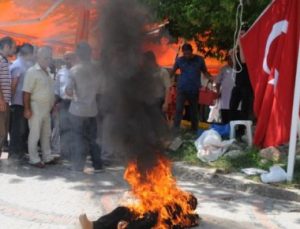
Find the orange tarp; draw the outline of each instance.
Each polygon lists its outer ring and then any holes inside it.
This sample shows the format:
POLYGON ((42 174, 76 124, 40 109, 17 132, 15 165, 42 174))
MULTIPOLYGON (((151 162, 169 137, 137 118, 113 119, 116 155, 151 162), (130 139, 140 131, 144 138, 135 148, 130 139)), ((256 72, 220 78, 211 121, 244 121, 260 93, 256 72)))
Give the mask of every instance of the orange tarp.
POLYGON ((88 32, 92 29, 86 28, 86 24, 90 27, 96 26, 92 23, 89 23, 89 19, 94 19, 97 15, 93 12, 97 1, 81 0, 77 1, 67 0, 59 0, 55 1, 51 0, 25 0, 2 0, 0 3, 0 36, 4 36, 9 35, 21 42, 25 41, 29 41, 37 45, 50 45, 63 52, 63 51, 74 48, 75 41, 88 38, 88 32))
MULTIPOLYGON (((24 42, 30 42, 36 45, 47 45, 52 46, 56 55, 60 55, 68 50, 73 50, 76 42, 83 40, 88 40, 96 52, 99 48, 97 39, 95 35, 98 27, 98 14, 96 10, 99 3, 97 0, 0 0, 0 36, 13 36, 19 43, 24 42)), ((158 44, 149 42, 145 47, 145 50, 152 50, 156 54, 158 62, 161 66, 170 67, 174 64, 181 42, 177 44, 170 44, 168 39, 163 37, 158 44)), ((210 72, 215 75, 221 66, 220 62, 214 59, 206 58, 206 63, 210 72)), ((149 25, 148 31, 159 30, 161 26, 169 22, 164 20, 165 22, 149 25)), ((192 42, 195 50, 197 50, 195 43, 192 42)))

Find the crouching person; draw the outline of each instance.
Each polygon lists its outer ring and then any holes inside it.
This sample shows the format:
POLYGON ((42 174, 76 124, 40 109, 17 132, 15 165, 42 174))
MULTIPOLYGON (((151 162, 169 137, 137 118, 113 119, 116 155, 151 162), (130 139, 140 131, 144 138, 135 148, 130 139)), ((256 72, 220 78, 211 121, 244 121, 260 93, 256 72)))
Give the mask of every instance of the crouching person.
POLYGON ((43 47, 38 50, 37 57, 37 63, 26 72, 23 89, 24 97, 24 115, 28 120, 30 132, 28 140, 29 162, 32 165, 39 168, 44 168, 45 164, 52 164, 56 162, 56 158, 51 153, 50 143, 51 129, 50 113, 54 103, 54 83, 48 71, 52 58, 52 50, 48 47, 43 47), (38 142, 40 141, 42 152, 42 160, 40 157, 38 151, 38 142))

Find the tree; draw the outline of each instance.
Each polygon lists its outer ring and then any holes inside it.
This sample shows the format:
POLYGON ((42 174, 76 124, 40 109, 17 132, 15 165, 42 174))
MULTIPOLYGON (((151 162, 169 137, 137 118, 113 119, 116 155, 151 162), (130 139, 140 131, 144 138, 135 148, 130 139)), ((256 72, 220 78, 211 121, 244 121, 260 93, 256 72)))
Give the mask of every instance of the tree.
MULTIPOLYGON (((170 22, 166 28, 169 32, 171 36, 176 38, 181 37, 187 39, 193 39, 197 42, 198 48, 205 56, 212 56, 221 57, 221 50, 228 50, 233 46, 236 17, 236 10, 240 0, 139 0, 150 8, 154 14, 155 20, 162 20, 167 18, 170 22)), ((251 25, 271 0, 243 0, 244 8, 243 21, 250 25, 251 25)))

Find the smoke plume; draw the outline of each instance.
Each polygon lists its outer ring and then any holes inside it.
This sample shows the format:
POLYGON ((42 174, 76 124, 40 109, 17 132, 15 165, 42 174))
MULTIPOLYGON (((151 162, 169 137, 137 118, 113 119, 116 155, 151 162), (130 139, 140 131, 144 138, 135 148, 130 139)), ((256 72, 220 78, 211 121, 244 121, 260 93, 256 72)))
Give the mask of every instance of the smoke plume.
POLYGON ((167 137, 167 126, 157 103, 157 96, 155 92, 159 82, 153 76, 153 69, 147 66, 143 57, 142 45, 146 37, 145 27, 149 18, 149 12, 134 0, 109 0, 101 10, 100 26, 101 30, 101 67, 104 80, 103 81, 102 109, 104 109, 103 134, 103 143, 106 149, 112 151, 129 160, 137 160, 141 168, 147 168, 155 164, 157 153, 163 151, 163 143, 167 137))

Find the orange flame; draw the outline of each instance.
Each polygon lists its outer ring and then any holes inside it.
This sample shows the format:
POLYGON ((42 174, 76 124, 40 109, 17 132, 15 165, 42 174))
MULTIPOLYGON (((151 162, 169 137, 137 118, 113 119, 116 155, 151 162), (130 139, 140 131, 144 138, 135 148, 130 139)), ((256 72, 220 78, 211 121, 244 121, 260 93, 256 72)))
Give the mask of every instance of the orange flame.
POLYGON ((158 213, 158 222, 154 229, 165 229, 169 228, 166 222, 171 222, 172 225, 191 225, 190 219, 185 216, 194 214, 194 211, 189 203, 190 199, 190 194, 179 189, 176 184, 176 181, 171 172, 171 165, 169 160, 163 157, 160 157, 155 167, 143 175, 139 170, 136 162, 131 162, 127 168, 124 177, 131 186, 134 197, 137 198, 137 202, 132 204, 128 204, 130 209, 135 212, 141 217, 143 214, 151 212, 158 213), (178 211, 178 206, 180 207, 181 211, 178 211))

